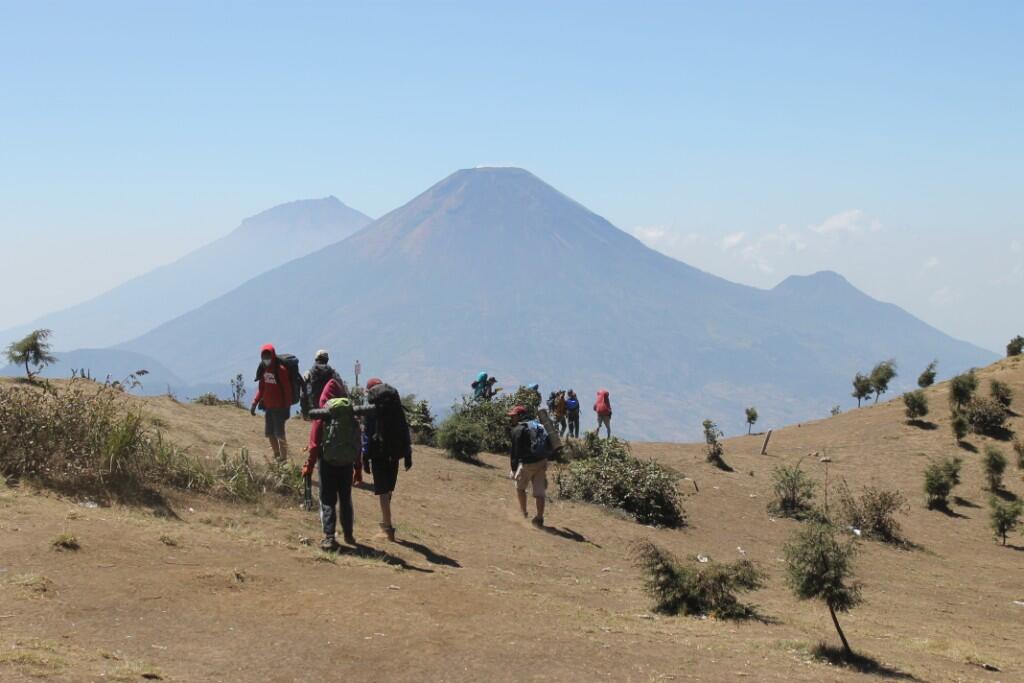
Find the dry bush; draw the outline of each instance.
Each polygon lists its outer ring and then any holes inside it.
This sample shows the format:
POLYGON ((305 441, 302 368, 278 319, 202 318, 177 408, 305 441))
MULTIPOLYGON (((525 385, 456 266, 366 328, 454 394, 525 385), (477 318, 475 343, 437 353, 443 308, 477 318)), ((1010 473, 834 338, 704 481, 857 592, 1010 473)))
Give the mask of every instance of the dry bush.
POLYGON ((898 490, 888 490, 872 486, 865 486, 859 498, 854 495, 845 481, 838 487, 839 505, 837 520, 843 524, 858 529, 867 537, 889 543, 899 544, 904 542, 896 515, 907 510, 906 496, 898 490))
POLYGON ((767 504, 769 512, 778 516, 800 519, 805 519, 813 516, 813 501, 815 493, 815 482, 809 478, 798 463, 792 467, 780 466, 775 468, 772 474, 774 499, 767 504))

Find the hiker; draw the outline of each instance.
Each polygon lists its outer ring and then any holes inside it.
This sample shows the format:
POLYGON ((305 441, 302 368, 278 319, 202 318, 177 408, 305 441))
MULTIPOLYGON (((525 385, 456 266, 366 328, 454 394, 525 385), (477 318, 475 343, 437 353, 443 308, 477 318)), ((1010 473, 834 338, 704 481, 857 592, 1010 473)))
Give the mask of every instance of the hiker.
POLYGON ((319 462, 320 494, 320 514, 324 537, 320 548, 326 551, 336 550, 338 545, 335 537, 336 521, 336 504, 340 515, 344 542, 352 546, 356 545, 353 530, 354 516, 352 502, 353 471, 358 465, 358 459, 361 448, 361 431, 351 401, 343 384, 332 377, 323 388, 319 401, 319 407, 331 414, 316 418, 312 424, 309 439, 309 455, 302 469, 302 477, 308 477, 319 462))
POLYGON ((364 422, 364 434, 363 471, 373 474, 373 489, 380 502, 382 521, 380 526, 389 541, 395 542, 395 531, 392 520, 391 501, 397 481, 400 460, 404 460, 404 468, 407 472, 412 466, 412 452, 410 431, 400 397, 396 389, 384 383, 378 378, 372 378, 366 383, 367 399, 374 410, 367 413, 364 422))
POLYGON ((507 413, 511 424, 510 469, 510 478, 514 480, 520 509, 524 518, 528 518, 527 501, 527 490, 530 489, 535 500, 536 514, 531 523, 537 527, 543 527, 547 484, 546 472, 551 448, 547 432, 537 420, 529 418, 527 408, 518 404, 507 413))
POLYGON ((611 438, 611 433, 610 422, 612 414, 609 392, 604 389, 597 391, 597 397, 593 408, 597 415, 597 427, 594 433, 598 436, 602 425, 606 426, 607 434, 607 438, 611 438))
POLYGON ((560 390, 555 397, 554 405, 552 413, 559 432, 559 436, 564 436, 568 427, 567 414, 567 405, 566 394, 564 390, 560 390))
POLYGON ((574 390, 569 389, 566 399, 566 413, 568 425, 569 438, 579 438, 580 412, 580 402, 574 390))
POLYGON ((319 407, 315 402, 319 401, 324 388, 330 379, 336 380, 341 386, 345 396, 348 395, 347 387, 341 377, 329 363, 329 353, 322 349, 316 352, 313 366, 305 374, 303 378, 306 391, 307 400, 302 401, 302 412, 303 418, 308 419, 309 410, 319 407))
POLYGON ((261 349, 261 364, 258 371, 258 389, 251 405, 250 414, 255 415, 258 407, 264 411, 265 425, 265 435, 269 441, 275 460, 280 463, 288 462, 288 454, 285 428, 290 415, 290 407, 292 403, 293 390, 288 370, 279 361, 274 346, 266 343, 261 349))

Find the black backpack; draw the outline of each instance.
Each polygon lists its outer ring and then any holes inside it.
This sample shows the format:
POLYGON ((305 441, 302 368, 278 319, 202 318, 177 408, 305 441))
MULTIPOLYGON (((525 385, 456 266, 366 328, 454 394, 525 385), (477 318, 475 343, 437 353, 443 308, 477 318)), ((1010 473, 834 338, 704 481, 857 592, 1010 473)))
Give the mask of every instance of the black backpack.
POLYGON ((311 408, 319 407, 318 404, 324 388, 331 379, 337 374, 329 364, 323 364, 315 363, 309 373, 309 380, 307 388, 308 403, 311 408))
POLYGON ((383 448, 393 457, 401 457, 405 455, 402 451, 409 446, 410 440, 408 424, 398 391, 389 385, 385 384, 378 384, 369 390, 367 397, 368 402, 376 408, 376 433, 372 436, 378 448, 383 448))
MULTIPOLYGON (((284 368, 288 375, 291 387, 290 405, 294 405, 300 403, 305 393, 305 385, 300 372, 298 359, 294 355, 288 354, 277 354, 276 358, 280 366, 284 368)), ((263 366, 262 362, 257 368, 255 376, 255 381, 260 381, 263 366)))

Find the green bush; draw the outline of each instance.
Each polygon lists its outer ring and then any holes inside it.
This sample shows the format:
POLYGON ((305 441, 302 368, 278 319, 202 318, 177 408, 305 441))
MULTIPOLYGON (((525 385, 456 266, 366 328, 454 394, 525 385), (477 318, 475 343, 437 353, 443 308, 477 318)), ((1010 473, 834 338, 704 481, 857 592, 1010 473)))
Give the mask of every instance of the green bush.
POLYGON ((521 386, 516 392, 497 397, 489 401, 477 400, 466 398, 452 408, 452 413, 447 420, 457 417, 463 423, 472 423, 479 427, 482 434, 482 440, 479 452, 506 453, 510 446, 509 438, 510 434, 508 412, 516 405, 523 405, 527 411, 525 418, 535 418, 541 401, 538 394, 521 386))
POLYGON ((655 601, 655 611, 666 614, 709 615, 724 619, 744 618, 753 615, 754 610, 738 600, 737 593, 756 590, 764 586, 765 574, 750 561, 745 559, 730 563, 711 562, 704 564, 694 562, 684 564, 667 551, 648 541, 641 541, 633 546, 634 561, 644 574, 644 589, 655 601))
POLYGON ((952 407, 958 411, 967 403, 971 400, 978 385, 978 379, 973 369, 969 371, 956 376, 951 379, 949 383, 949 400, 952 407))
POLYGON ((774 515, 799 519, 805 519, 812 516, 815 491, 815 482, 810 479, 799 464, 789 467, 779 466, 774 469, 772 474, 774 499, 768 503, 768 511, 774 515))
POLYGON ((1007 357, 1020 356, 1024 350, 1024 337, 1017 335, 1007 344, 1007 357))
POLYGON ((934 359, 922 372, 919 376, 918 381, 918 386, 921 388, 927 388, 933 385, 935 381, 938 361, 934 359))
POLYGON ((865 486, 859 499, 851 492, 845 481, 838 487, 839 505, 837 518, 843 525, 859 529, 867 537, 889 543, 902 543, 901 528, 896 518, 897 514, 905 511, 907 507, 906 498, 900 490, 888 490, 872 486, 865 486))
POLYGON ((957 442, 960 443, 967 434, 969 430, 970 426, 963 414, 958 412, 954 412, 951 419, 951 429, 957 442))
POLYGON ((436 427, 434 417, 426 400, 418 399, 413 393, 402 397, 402 403, 407 415, 408 422, 412 437, 413 443, 420 445, 433 446, 436 440, 436 427))
POLYGON ((219 453, 218 484, 228 495, 246 502, 255 502, 261 499, 263 495, 271 493, 296 497, 303 491, 304 484, 300 468, 292 463, 268 461, 262 466, 257 466, 251 461, 247 449, 241 448, 237 456, 229 456, 223 445, 219 453))
POLYGON ((1005 408, 994 400, 977 397, 970 400, 964 407, 963 413, 974 434, 997 435, 1000 430, 1004 429, 1007 416, 1005 408))
POLYGON ((567 440, 564 444, 563 454, 567 460, 584 460, 608 455, 612 456, 625 457, 629 455, 629 446, 627 442, 617 437, 602 439, 594 432, 587 431, 580 439, 567 440))
POLYGON ((574 461, 557 472, 556 479, 561 497, 620 509, 634 517, 640 523, 674 528, 684 525, 685 518, 676 484, 677 475, 655 462, 636 459, 627 453, 608 451, 592 457, 574 461))
POLYGON ((929 509, 944 509, 948 507, 948 498, 954 487, 960 483, 960 472, 963 461, 959 458, 945 458, 943 461, 929 463, 924 474, 924 488, 927 498, 927 505, 929 509))
POLYGON ((914 391, 908 392, 903 395, 903 400, 905 404, 905 412, 907 417, 910 422, 915 422, 926 416, 929 411, 928 401, 924 391, 919 389, 914 391))
POLYGON ((1005 547, 1008 534, 1018 526, 1021 516, 1024 511, 1024 504, 1020 500, 1002 501, 993 496, 990 500, 990 524, 997 539, 1000 539, 1005 547))
POLYGON ((214 392, 208 392, 202 394, 196 398, 192 399, 192 403, 206 406, 233 405, 232 401, 222 401, 214 392))
POLYGON ((1002 478, 1007 466, 1007 460, 1001 451, 997 448, 991 445, 986 447, 983 462, 984 471, 989 490, 994 492, 1002 489, 1002 478))
POLYGON ((990 381, 990 395, 993 400, 1007 409, 1012 405, 1013 392, 1010 386, 1004 382, 994 379, 990 381))
POLYGON ((448 417, 441 425, 437 432, 436 439, 439 447, 447 451, 449 455, 459 460, 468 461, 475 460, 478 454, 484 449, 486 436, 483 427, 465 412, 457 412, 448 417))

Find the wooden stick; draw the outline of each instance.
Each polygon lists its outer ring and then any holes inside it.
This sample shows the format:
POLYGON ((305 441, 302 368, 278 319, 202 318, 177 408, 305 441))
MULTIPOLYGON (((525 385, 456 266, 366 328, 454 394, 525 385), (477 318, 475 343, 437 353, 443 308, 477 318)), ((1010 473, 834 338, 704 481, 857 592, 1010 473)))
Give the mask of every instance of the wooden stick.
POLYGON ((773 430, 768 430, 763 443, 760 453, 762 455, 766 455, 769 442, 773 432, 773 430))

